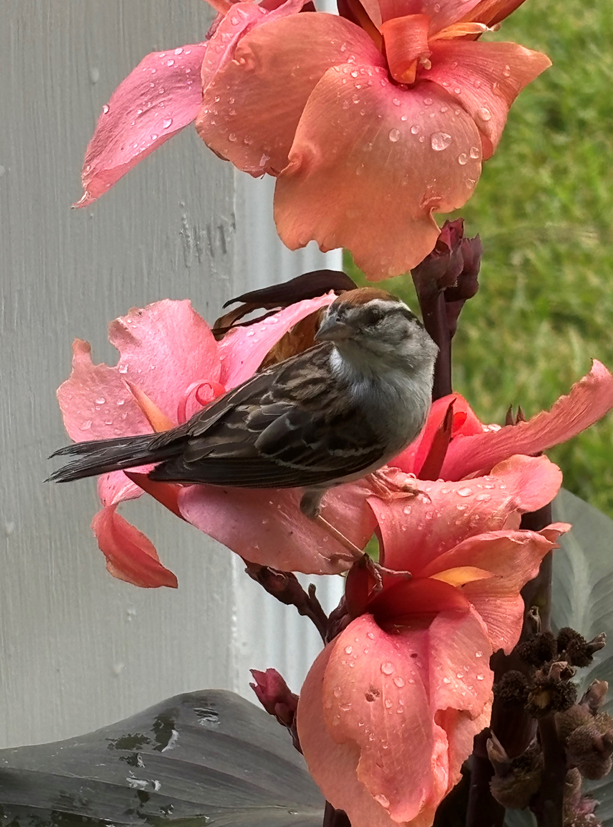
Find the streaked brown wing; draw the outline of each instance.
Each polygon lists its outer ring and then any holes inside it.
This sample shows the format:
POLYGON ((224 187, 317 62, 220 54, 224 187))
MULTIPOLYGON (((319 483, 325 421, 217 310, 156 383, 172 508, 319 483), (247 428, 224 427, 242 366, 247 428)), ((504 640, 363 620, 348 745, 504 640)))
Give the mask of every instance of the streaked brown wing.
MULTIPOLYGON (((179 441, 177 456, 159 465, 150 475, 152 479, 180 482, 195 482, 242 487, 293 487, 322 484, 365 469, 382 458, 383 449, 374 433, 369 433, 358 408, 347 412, 344 388, 337 383, 333 397, 330 392, 328 361, 332 345, 325 343, 295 357, 251 379, 200 412, 172 437, 179 441)), ((165 442, 162 434, 156 446, 165 442)))

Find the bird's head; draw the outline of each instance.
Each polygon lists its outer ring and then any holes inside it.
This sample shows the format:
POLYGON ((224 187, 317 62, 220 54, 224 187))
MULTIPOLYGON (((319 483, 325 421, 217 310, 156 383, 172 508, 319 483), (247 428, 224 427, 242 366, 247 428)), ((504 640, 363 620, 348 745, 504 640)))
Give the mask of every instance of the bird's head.
POLYGON ((438 349, 420 321, 404 302, 395 296, 380 289, 366 287, 344 292, 329 306, 316 335, 317 341, 331 341, 344 359, 354 363, 363 363, 364 368, 370 365, 372 371, 384 367, 397 367, 413 369, 432 369, 438 349))

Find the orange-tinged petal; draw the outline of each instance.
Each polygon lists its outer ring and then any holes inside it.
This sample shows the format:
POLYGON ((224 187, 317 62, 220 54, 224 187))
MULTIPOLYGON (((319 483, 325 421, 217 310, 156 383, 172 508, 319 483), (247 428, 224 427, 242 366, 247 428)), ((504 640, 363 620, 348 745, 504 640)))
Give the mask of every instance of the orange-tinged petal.
POLYGON ((484 138, 484 159, 488 158, 495 151, 504 129, 510 107, 523 88, 552 64, 547 56, 513 43, 476 42, 459 40, 447 42, 437 41, 431 43, 431 69, 422 71, 423 77, 438 84, 453 96, 472 117, 484 138))
POLYGON ((429 55, 428 37, 430 22, 429 16, 421 14, 393 18, 382 24, 381 29, 385 45, 385 50, 390 73, 400 83, 410 83, 414 82, 417 62, 421 57, 429 55))
POLYGON ((126 384, 137 403, 145 415, 154 432, 161 432, 172 429, 176 424, 171 420, 158 408, 141 388, 126 380, 126 384))
POLYGON ((310 94, 326 70, 349 59, 385 66, 383 57, 369 37, 358 27, 344 18, 324 13, 311 14, 297 14, 254 28, 238 44, 233 59, 210 83, 204 94, 202 108, 196 122, 196 128, 200 136, 211 149, 243 170, 255 176, 269 173, 276 175, 286 166, 297 126, 310 94))
POLYGON ((470 583, 492 578, 492 573, 477 567, 468 565, 437 571, 436 573, 429 575, 432 579, 446 583, 457 588, 462 587, 470 583))
POLYGON ((480 161, 470 157, 470 148, 479 142, 479 133, 471 117, 434 84, 419 83, 407 91, 390 82, 386 70, 371 66, 347 64, 328 70, 311 95, 298 126, 288 166, 278 178, 275 199, 275 219, 281 239, 293 250, 315 239, 323 251, 345 246, 353 253, 356 263, 371 279, 380 279, 405 272, 429 254, 438 237, 438 229, 431 212, 446 212, 464 204, 471 195, 481 170, 480 161))
POLYGON ((116 512, 116 506, 109 506, 104 508, 93 517, 92 528, 97 539, 99 547, 107 559, 107 569, 114 577, 143 588, 155 588, 163 586, 175 588, 179 585, 176 576, 161 564, 155 548, 145 535, 139 531, 116 512))
POLYGON ((446 479, 457 479, 490 468, 513 454, 536 454, 572 438, 599 420, 613 408, 613 377, 603 364, 595 360, 591 371, 572 387, 568 395, 560 397, 549 412, 541 412, 526 422, 471 436, 460 436, 452 441, 446 456, 441 475, 446 479))
POLYGON ((362 4, 374 24, 380 28, 382 23, 393 19, 405 16, 422 14, 427 16, 430 21, 430 33, 432 34, 463 19, 479 4, 480 0, 428 0, 362 0, 362 4))
POLYGON ((129 479, 140 491, 150 495, 178 517, 183 519, 178 503, 179 494, 182 489, 179 484, 158 482, 150 479, 146 473, 130 471, 126 471, 126 475, 129 479))
POLYGON ((298 706, 298 733, 310 771, 328 800, 336 807, 346 810, 353 827, 390 824, 384 814, 395 824, 428 827, 440 800, 459 778, 460 767, 472 748, 472 737, 487 723, 492 679, 491 671, 475 657, 475 652, 491 651, 480 619, 472 613, 445 612, 429 623, 417 622, 413 628, 391 634, 381 630, 369 614, 356 619, 319 657, 306 679, 298 706), (457 710, 461 715, 442 714, 449 710, 457 710))
POLYGON ((482 0, 466 15, 466 19, 482 22, 489 26, 493 26, 505 19, 522 4, 526 0, 482 0))

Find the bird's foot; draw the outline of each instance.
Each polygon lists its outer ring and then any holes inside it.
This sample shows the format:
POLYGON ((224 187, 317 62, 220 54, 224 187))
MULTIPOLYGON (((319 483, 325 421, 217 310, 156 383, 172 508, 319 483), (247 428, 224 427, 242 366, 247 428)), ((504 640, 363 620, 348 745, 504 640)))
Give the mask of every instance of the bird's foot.
POLYGON ((383 499, 390 500, 401 498, 422 496, 431 501, 429 494, 405 480, 400 481, 400 475, 395 475, 392 477, 382 469, 372 472, 369 478, 375 493, 383 499))
POLYGON ((348 551, 349 556, 343 558, 352 561, 361 559, 364 555, 364 551, 360 549, 339 531, 320 514, 316 514, 313 519, 319 525, 332 537, 348 551))

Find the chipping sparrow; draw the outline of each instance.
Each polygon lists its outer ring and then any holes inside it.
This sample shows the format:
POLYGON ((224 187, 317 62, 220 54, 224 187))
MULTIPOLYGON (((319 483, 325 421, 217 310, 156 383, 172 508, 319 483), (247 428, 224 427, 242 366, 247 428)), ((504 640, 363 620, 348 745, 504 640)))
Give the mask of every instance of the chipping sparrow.
POLYGON ((342 293, 328 308, 317 333, 317 345, 258 374, 207 405, 186 423, 165 432, 71 444, 53 454, 77 457, 50 476, 51 481, 64 482, 107 472, 159 463, 148 475, 152 480, 248 488, 305 488, 300 507, 305 516, 319 520, 320 501, 329 487, 360 478, 380 468, 416 438, 425 423, 430 404, 434 365, 438 348, 408 306, 394 296, 376 288, 360 288, 342 293))

